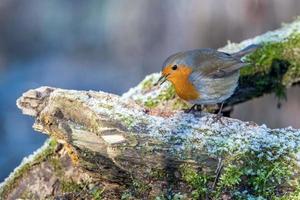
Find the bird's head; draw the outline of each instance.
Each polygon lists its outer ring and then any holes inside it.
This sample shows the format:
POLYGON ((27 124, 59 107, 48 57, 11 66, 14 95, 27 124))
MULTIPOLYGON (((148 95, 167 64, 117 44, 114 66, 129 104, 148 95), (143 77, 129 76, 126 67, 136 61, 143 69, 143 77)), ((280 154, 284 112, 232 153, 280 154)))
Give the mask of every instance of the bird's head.
POLYGON ((167 58, 163 65, 162 70, 162 74, 160 78, 156 84, 157 85, 158 83, 162 84, 167 80, 175 84, 178 82, 181 82, 181 80, 186 80, 192 71, 192 69, 191 67, 187 65, 186 59, 186 55, 182 53, 176 53, 178 54, 174 54, 167 58))

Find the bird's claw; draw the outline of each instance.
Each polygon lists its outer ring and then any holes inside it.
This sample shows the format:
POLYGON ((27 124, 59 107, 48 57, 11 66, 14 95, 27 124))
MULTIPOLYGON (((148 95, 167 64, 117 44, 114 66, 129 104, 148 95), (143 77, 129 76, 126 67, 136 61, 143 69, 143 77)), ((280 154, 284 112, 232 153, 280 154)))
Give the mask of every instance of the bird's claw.
POLYGON ((222 119, 222 113, 219 113, 213 116, 213 122, 212 123, 220 122, 222 125, 225 125, 222 119))
POLYGON ((196 112, 201 114, 202 112, 202 106, 200 105, 194 104, 196 105, 194 105, 190 108, 183 111, 186 113, 196 112))

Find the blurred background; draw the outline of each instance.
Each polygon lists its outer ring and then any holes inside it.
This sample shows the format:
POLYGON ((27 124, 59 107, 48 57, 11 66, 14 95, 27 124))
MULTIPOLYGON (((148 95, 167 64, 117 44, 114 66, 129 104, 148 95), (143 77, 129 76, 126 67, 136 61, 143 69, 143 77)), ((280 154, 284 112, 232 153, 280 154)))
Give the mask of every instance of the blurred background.
MULTIPOLYGON (((209 47, 216 48, 226 45, 227 41, 238 42, 280 27, 282 22, 291 22, 300 12, 300 0, 225 0, 221 1, 215 0, 143 0, 83 0, 28 0, 24 1, 16 0, 0 0, 0 183, 20 163, 23 157, 28 155, 42 145, 46 137, 41 134, 34 132, 31 128, 33 121, 30 117, 22 115, 15 105, 15 101, 26 90, 44 85, 56 87, 85 90, 101 90, 112 93, 121 94, 140 82, 146 74, 160 71, 162 63, 167 56, 175 52, 190 49, 209 47)), ((300 88, 296 87, 288 90, 288 101, 283 103, 281 109, 276 108, 277 101, 272 94, 235 107, 233 117, 254 121, 260 124, 266 124, 271 127, 280 127, 291 126, 300 128, 299 112, 300 108, 300 88)))

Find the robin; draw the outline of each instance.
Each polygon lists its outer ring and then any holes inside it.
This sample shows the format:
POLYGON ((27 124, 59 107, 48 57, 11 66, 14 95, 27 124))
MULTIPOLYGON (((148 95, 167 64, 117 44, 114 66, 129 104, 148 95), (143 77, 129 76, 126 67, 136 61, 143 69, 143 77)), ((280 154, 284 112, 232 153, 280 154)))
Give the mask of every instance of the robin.
POLYGON ((248 65, 248 64, 241 61, 241 58, 254 51, 260 46, 256 45, 251 45, 238 52, 231 54, 208 48, 192 50, 177 53, 170 56, 164 62, 162 70, 162 75, 156 84, 157 85, 160 81, 162 85, 167 80, 172 83, 178 96, 182 99, 194 105, 188 110, 188 112, 203 105, 217 104, 221 104, 218 114, 220 117, 224 102, 224 101, 232 95, 238 85, 239 73, 240 69, 248 65))

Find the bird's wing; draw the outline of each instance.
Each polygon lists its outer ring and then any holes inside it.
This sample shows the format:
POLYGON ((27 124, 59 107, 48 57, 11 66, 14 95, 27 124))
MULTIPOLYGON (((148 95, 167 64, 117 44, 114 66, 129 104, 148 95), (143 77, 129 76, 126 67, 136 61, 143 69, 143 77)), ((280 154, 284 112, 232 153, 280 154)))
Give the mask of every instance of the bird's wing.
POLYGON ((211 49, 207 49, 196 52, 195 51, 193 58, 193 72, 191 73, 195 73, 201 76, 208 78, 222 78, 228 76, 229 76, 234 73, 241 68, 247 65, 248 64, 244 63, 240 60, 234 57, 229 54, 211 49))

